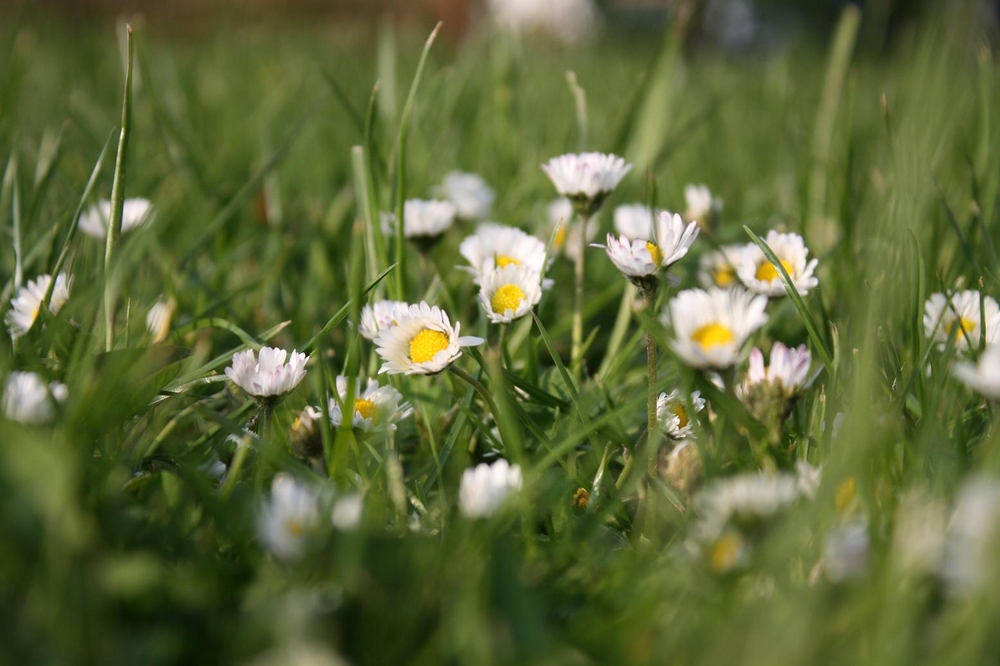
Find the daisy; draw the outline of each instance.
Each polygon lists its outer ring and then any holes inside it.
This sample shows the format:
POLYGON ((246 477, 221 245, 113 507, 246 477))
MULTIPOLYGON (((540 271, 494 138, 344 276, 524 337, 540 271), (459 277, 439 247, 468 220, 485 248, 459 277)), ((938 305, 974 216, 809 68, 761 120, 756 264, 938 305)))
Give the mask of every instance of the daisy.
POLYGON ((689 184, 685 186, 684 192, 686 207, 683 218, 688 221, 699 221, 703 226, 722 210, 722 198, 714 197, 707 185, 699 185, 689 184))
POLYGON ((303 554, 307 537, 318 528, 319 519, 318 500, 314 492, 296 480, 290 474, 282 473, 274 477, 271 490, 271 499, 263 505, 258 520, 258 533, 265 547, 278 557, 285 560, 295 560, 303 554))
MULTIPOLYGON (((457 211, 456 206, 449 201, 433 200, 410 199, 404 202, 404 216, 403 233, 405 238, 426 245, 437 241, 443 233, 453 226, 457 211)), ((384 213, 382 217, 383 232, 387 234, 394 234, 396 227, 395 216, 390 213, 384 213)))
POLYGON ((544 273, 546 266, 546 247, 543 241, 517 228, 491 223, 486 223, 479 226, 476 232, 463 240, 459 248, 460 253, 469 263, 478 283, 482 276, 509 265, 522 266, 539 274, 544 273))
POLYGON ((169 332, 173 315, 176 307, 176 302, 172 299, 164 299, 160 298, 149 310, 146 317, 146 326, 154 344, 161 342, 166 338, 169 332))
POLYGON ((401 374, 435 374, 444 370, 461 355, 461 347, 482 344, 482 338, 468 336, 459 338, 460 322, 452 327, 448 315, 436 306, 430 306, 424 301, 417 305, 412 305, 404 312, 400 312, 394 327, 381 329, 375 340, 376 351, 384 360, 378 373, 401 374))
POLYGON ((738 278, 735 267, 738 255, 745 249, 745 245, 726 245, 716 251, 707 253, 700 258, 698 278, 703 287, 707 288, 712 287, 728 288, 738 283, 738 278))
POLYGON ((467 469, 463 472, 459 494, 459 510, 466 518, 488 518, 497 512, 511 493, 521 489, 523 482, 520 465, 510 466, 506 460, 498 459, 491 465, 482 463, 475 467, 467 469))
POLYGON ((450 171, 445 176, 442 184, 437 190, 437 194, 443 197, 454 205, 458 217, 467 220, 484 219, 489 216, 492 205, 495 199, 495 191, 477 174, 458 171, 450 171))
POLYGON ((550 178, 560 195, 567 197, 581 216, 589 217, 599 208, 605 197, 615 189, 632 167, 622 158, 612 154, 591 153, 567 154, 550 159, 542 168, 550 178))
POLYGON ((40 424, 50 421, 55 415, 56 405, 65 401, 68 394, 67 386, 59 382, 47 383, 36 373, 15 371, 9 376, 4 390, 3 403, 4 413, 7 419, 27 424, 40 424))
MULTIPOLYGON (((91 237, 98 239, 105 239, 111 216, 112 202, 104 200, 91 207, 81 215, 79 222, 79 229, 91 237)), ((123 234, 151 220, 153 216, 153 207, 151 201, 141 198, 129 198, 124 201, 121 228, 121 233, 123 234)))
POLYGON ((980 309, 981 293, 972 289, 953 293, 949 300, 944 293, 935 293, 925 302, 925 312, 923 320, 927 337, 938 341, 940 349, 944 349, 950 337, 954 336, 956 348, 963 351, 969 349, 970 344, 978 347, 982 333, 982 327, 985 326, 985 336, 987 344, 995 344, 1000 342, 1000 308, 995 300, 988 296, 983 297, 984 313, 980 309))
POLYGON ((692 367, 702 369, 706 368, 725 369, 734 365, 745 342, 750 335, 767 321, 766 308, 768 299, 739 288, 724 290, 714 288, 707 291, 693 289, 680 292, 668 305, 668 319, 673 327, 675 338, 672 346, 675 352, 692 367))
POLYGON ((801 495, 811 500, 815 499, 819 489, 822 478, 822 466, 812 466, 807 460, 796 460, 795 470, 797 481, 797 487, 801 495))
POLYGON ((567 44, 576 44, 587 40, 596 33, 601 23, 600 14, 594 0, 547 0, 541 3, 537 0, 488 0, 489 13, 497 26, 516 34, 528 32, 542 32, 552 36, 567 44))
POLYGON ((370 305, 366 304, 361 311, 358 331, 365 339, 374 340, 378 335, 380 329, 388 328, 394 325, 397 314, 406 311, 410 305, 406 302, 402 301, 381 300, 370 305))
POLYGON ((690 493, 700 483, 703 473, 703 467, 700 453, 696 444, 692 439, 678 441, 668 452, 666 447, 661 448, 658 470, 660 478, 682 493, 690 493))
MULTIPOLYGON (((9 328, 12 339, 16 339, 28 333, 36 320, 46 292, 50 285, 52 279, 50 275, 41 275, 35 281, 30 280, 19 288, 11 302, 11 309, 6 315, 5 320, 9 328)), ((49 303, 49 310, 52 314, 56 314, 68 300, 72 279, 64 274, 58 274, 49 303)))
POLYGON ((956 376, 977 392, 989 399, 996 400, 1000 399, 1000 345, 992 344, 987 346, 985 350, 980 356, 976 364, 966 362, 956 363, 953 371, 956 376))
POLYGON ((656 215, 653 209, 643 204, 636 203, 617 206, 613 213, 613 224, 617 233, 634 239, 649 239, 653 237, 654 220, 656 215))
MULTIPOLYGON (((808 251, 801 236, 793 233, 780 233, 771 229, 764 240, 778 258, 799 293, 804 295, 818 284, 818 279, 812 275, 819 260, 813 259, 807 262, 808 251)), ((779 297, 787 294, 778 271, 755 243, 750 243, 738 254, 732 257, 739 279, 752 291, 772 297, 779 297)))
POLYGON ((305 366, 308 358, 305 354, 293 350, 287 364, 288 353, 282 349, 267 347, 261 347, 258 357, 251 348, 233 356, 233 365, 225 370, 225 374, 248 394, 256 398, 275 398, 291 391, 304 379, 306 372, 305 366))
POLYGON ((836 583, 863 578, 869 570, 871 548, 868 523, 863 519, 859 519, 842 526, 835 527, 828 532, 824 540, 823 551, 823 570, 830 581, 836 583))
POLYGON ((633 240, 622 234, 617 240, 612 233, 607 235, 607 246, 595 245, 604 249, 616 267, 638 287, 645 290, 655 287, 656 282, 646 279, 655 275, 661 268, 665 268, 675 263, 685 256, 698 234, 697 224, 693 222, 685 226, 679 215, 672 215, 666 211, 659 211, 654 219, 652 240, 633 240))
POLYGON ((798 500, 800 496, 796 476, 789 474, 779 474, 747 473, 716 481, 699 493, 695 500, 695 509, 700 518, 694 527, 694 534, 702 541, 713 541, 726 531, 729 526, 744 528, 771 517, 798 500))
MULTIPOLYGON (((403 396, 392 386, 380 386, 377 380, 369 379, 363 391, 360 379, 356 379, 353 403, 353 427, 366 432, 379 431, 394 431, 398 421, 410 415, 413 411, 409 403, 401 402, 403 396)), ((346 403, 349 385, 348 378, 338 375, 335 380, 337 397, 329 399, 329 412, 332 425, 340 427, 343 419, 342 405, 346 403)))
MULTIPOLYGON (((656 406, 657 412, 657 419, 666 434, 673 439, 683 439, 690 436, 693 431, 692 420, 689 415, 687 402, 679 390, 674 390, 670 394, 662 393, 658 397, 656 406)), ((696 414, 705 408, 705 401, 700 395, 700 391, 694 391, 690 396, 690 405, 696 414)))
MULTIPOLYGON (((573 204, 565 196, 552 201, 547 207, 547 214, 550 232, 555 234, 552 243, 554 252, 561 252, 571 261, 576 261, 580 251, 580 222, 573 222, 573 204)), ((594 217, 590 217, 586 225, 586 242, 590 243, 597 235, 599 228, 599 221, 594 217)))
POLYGON ((289 431, 289 438, 293 451, 298 455, 304 458, 318 458, 323 452, 322 436, 319 426, 322 413, 318 407, 307 405, 296 417, 289 431))
POLYGON ((484 274, 481 279, 480 300, 490 320, 494 323, 508 323, 528 314, 541 299, 542 289, 539 274, 527 267, 518 265, 507 265, 506 267, 484 274))
POLYGON ((769 366, 765 367, 763 354, 759 348, 754 348, 750 353, 748 371, 743 381, 737 389, 737 393, 742 399, 756 388, 766 384, 771 393, 787 399, 799 393, 806 383, 811 362, 811 354, 805 344, 791 350, 780 342, 775 342, 772 347, 769 366))
POLYGON ((1000 484, 993 478, 981 474, 973 476, 964 482, 958 493, 946 535, 940 569, 941 576, 954 593, 966 593, 977 589, 990 578, 995 569, 995 548, 998 525, 1000 521, 1000 484))
POLYGON ((331 511, 331 522, 335 529, 346 532, 356 530, 360 524, 363 513, 363 497, 361 493, 350 493, 342 496, 336 499, 331 511))

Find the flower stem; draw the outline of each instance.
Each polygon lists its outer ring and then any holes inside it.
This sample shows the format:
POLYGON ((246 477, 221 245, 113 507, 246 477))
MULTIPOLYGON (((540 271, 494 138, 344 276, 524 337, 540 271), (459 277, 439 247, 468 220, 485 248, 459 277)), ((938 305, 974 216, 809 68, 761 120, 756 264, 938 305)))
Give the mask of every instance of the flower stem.
POLYGON ((647 329, 646 337, 647 347, 647 364, 648 386, 647 392, 648 406, 647 444, 649 448, 648 455, 648 470, 651 477, 655 477, 657 473, 657 457, 652 449, 657 443, 654 436, 657 426, 657 395, 656 391, 657 377, 657 353, 655 340, 651 332, 647 329))
POLYGON ((578 222, 579 234, 577 252, 574 269, 574 277, 575 287, 572 326, 571 367, 578 379, 582 374, 583 315, 585 264, 585 258, 587 243, 587 227, 589 223, 589 216, 578 214, 578 222))
POLYGON ((487 404, 495 420, 499 421, 499 415, 497 406, 487 388, 480 381, 454 364, 449 366, 449 370, 455 375, 472 386, 487 404))
POLYGON ((228 500, 236 483, 247 455, 247 452, 250 447, 249 443, 241 440, 237 447, 225 480, 225 482, 220 494, 223 500, 228 500))

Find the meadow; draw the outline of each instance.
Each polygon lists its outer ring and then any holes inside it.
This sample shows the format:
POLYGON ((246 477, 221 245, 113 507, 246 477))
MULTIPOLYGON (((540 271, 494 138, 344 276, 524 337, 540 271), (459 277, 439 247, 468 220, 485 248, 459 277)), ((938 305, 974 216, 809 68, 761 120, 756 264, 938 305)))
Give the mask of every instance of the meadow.
POLYGON ((289 23, 208 25, 164 33, 140 20, 76 25, 28 13, 0 22, 0 228, 7 239, 0 258, 7 335, 0 335, 0 374, 5 385, 0 443, 0 654, 4 663, 503 664, 983 664, 1000 654, 1000 432, 994 409, 1000 394, 1000 284, 997 72, 986 28, 958 3, 937 7, 879 48, 865 41, 864 16, 850 6, 827 35, 804 34, 770 51, 738 55, 703 49, 670 26, 637 39, 614 29, 578 49, 479 29, 460 41, 426 39, 432 28, 289 23), (632 167, 557 213, 552 157, 593 151, 621 156, 632 167), (444 198, 447 174, 478 173, 495 195, 481 210, 446 214, 442 228, 397 241, 411 219, 440 220, 407 200, 444 198), (639 220, 621 248, 615 210, 629 203, 680 213, 639 220), (477 266, 466 244, 484 219, 523 230, 484 233, 477 266), (383 300, 440 307, 450 324, 419 308, 364 311, 383 300), (289 366, 272 373, 264 348, 287 350, 289 366), (500 251, 534 248, 535 272, 500 251), (579 263, 581 214, 597 228, 579 263), (508 310, 497 280, 522 280, 508 310), (629 280, 610 255, 621 251, 640 271, 629 280), (708 204, 693 211, 692 184, 708 185, 708 204))

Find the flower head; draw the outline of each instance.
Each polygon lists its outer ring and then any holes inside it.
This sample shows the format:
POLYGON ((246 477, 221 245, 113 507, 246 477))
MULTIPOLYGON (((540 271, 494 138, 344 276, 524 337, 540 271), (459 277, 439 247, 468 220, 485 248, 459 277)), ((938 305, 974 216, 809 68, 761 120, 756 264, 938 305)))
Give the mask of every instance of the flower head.
POLYGON ((581 154, 567 154, 551 159, 542 167, 560 194, 570 199, 581 214, 589 215, 597 210, 605 197, 616 188, 633 166, 617 155, 597 153, 585 153, 581 154))
POLYGON ((780 342, 775 342, 771 350, 770 365, 765 367, 763 354, 758 347, 750 352, 748 371, 743 381, 737 389, 737 394, 744 399, 757 388, 765 388, 772 397, 787 399, 796 396, 806 384, 811 362, 811 353, 805 345, 790 349, 780 342))
POLYGON ((944 293, 935 293, 925 302, 925 312, 923 320, 927 337, 936 340, 939 344, 939 348, 943 350, 951 337, 955 337, 955 347, 962 351, 969 349, 970 345, 978 346, 984 325, 987 345, 1000 342, 1000 308, 995 300, 988 296, 982 297, 984 309, 980 308, 980 292, 973 290, 966 290, 952 294, 950 300, 944 293))
POLYGON ((642 287, 646 286, 646 282, 640 279, 653 276, 661 268, 668 267, 685 256, 698 233, 697 225, 693 222, 685 226, 679 215, 672 215, 665 211, 659 211, 654 219, 652 240, 633 240, 623 235, 616 239, 612 234, 608 234, 606 246, 596 246, 604 248, 612 261, 621 272, 642 287))
POLYGON ((698 278, 703 287, 708 288, 713 287, 728 288, 738 284, 739 279, 737 275, 735 266, 738 262, 738 255, 745 250, 745 245, 728 245, 722 247, 718 250, 704 254, 700 260, 698 278))
POLYGON ((248 394, 257 398, 267 398, 281 396, 293 390, 304 378, 306 374, 305 366, 308 358, 304 353, 292 351, 287 363, 288 352, 282 349, 267 347, 261 347, 258 358, 252 349, 237 353, 233 358, 233 365, 225 370, 225 374, 248 394))
POLYGON ((658 397, 656 405, 658 422, 666 434, 673 439, 683 439, 690 436, 693 431, 692 419, 688 409, 692 408, 695 413, 702 411, 705 406, 705 401, 700 395, 700 391, 694 391, 690 396, 690 407, 684 397, 679 390, 674 390, 670 394, 662 393, 658 397))
POLYGON ((796 477, 790 474, 770 474, 746 473, 713 482, 696 497, 695 506, 700 519, 695 527, 695 533, 701 539, 713 540, 729 526, 746 528, 763 519, 769 518, 796 501, 801 496, 796 477))
POLYGON ((966 362, 956 363, 953 370, 955 376, 964 382, 977 392, 992 400, 1000 400, 1000 345, 992 344, 987 346, 975 364, 966 362))
POLYGON ((146 323, 147 329, 154 343, 162 342, 167 336, 170 330, 171 323, 176 306, 176 302, 172 299, 164 299, 160 298, 149 310, 146 317, 146 323))
POLYGON ((674 330, 675 340, 672 345, 675 352, 692 367, 724 369, 734 365, 747 338, 767 321, 766 308, 768 299, 739 288, 728 290, 714 288, 707 291, 695 289, 680 292, 668 305, 668 318, 674 330))
MULTIPOLYGON (((808 251, 801 236, 793 233, 780 233, 771 229, 764 240, 778 258, 799 293, 804 295, 811 289, 818 285, 818 279, 812 275, 819 260, 807 261, 808 251)), ((750 243, 738 254, 732 257, 739 279, 752 291, 772 297, 786 296, 786 291, 777 268, 768 260, 761 249, 754 243, 750 243)))
POLYGON ((523 481, 520 467, 516 465, 510 466, 506 460, 500 458, 491 465, 482 463, 463 472, 459 494, 459 507, 462 514, 470 519, 491 517, 501 507, 508 496, 513 492, 521 489, 523 481))
POLYGON ((527 315, 540 300, 542 292, 540 275, 526 266, 508 265, 503 268, 484 274, 481 279, 480 300, 488 316, 493 323, 509 323, 514 320, 527 315))
POLYGON ((360 316, 361 320, 357 330, 363 337, 369 340, 374 340, 381 329, 390 327, 394 325, 398 313, 407 311, 409 304, 403 301, 382 300, 370 305, 366 304, 362 309, 360 316))
MULTIPOLYGON (((453 226, 457 211, 456 206, 449 201, 433 200, 410 199, 404 202, 404 216, 403 232, 405 238, 412 240, 435 241, 446 231, 453 226)), ((383 231, 388 234, 394 234, 396 229, 395 219, 392 214, 384 214, 382 219, 383 231)))
POLYGON ((983 475, 975 475, 966 480, 959 490, 945 540, 940 574, 954 593, 967 593, 980 587, 995 570, 995 548, 1000 522, 1000 484, 996 479, 983 475))
POLYGON ((636 203, 617 206, 613 213, 613 224, 617 233, 632 239, 652 239, 654 234, 654 223, 656 216, 656 212, 648 206, 636 203))
POLYGON ((36 373, 14 371, 8 378, 4 391, 3 401, 4 415, 10 420, 28 424, 41 424, 49 421, 54 417, 56 404, 64 402, 68 394, 67 386, 59 382, 47 383, 36 373))
POLYGON ((258 522, 258 533, 266 548, 281 559, 292 560, 302 555, 307 538, 318 527, 319 521, 318 499, 315 493, 288 474, 282 473, 275 477, 272 484, 270 501, 262 506, 258 522))
POLYGON ((342 531, 352 531, 357 529, 361 522, 364 507, 363 500, 363 495, 360 493, 350 493, 337 498, 331 511, 331 522, 335 529, 342 531))
POLYGON ((687 184, 684 190, 686 209, 684 213, 684 219, 688 221, 697 221, 703 225, 707 224, 722 208, 722 198, 714 197, 707 185, 701 185, 687 184))
MULTIPOLYGON (((394 431, 398 421, 410 415, 413 411, 411 406, 402 400, 402 395, 392 386, 380 386, 377 380, 369 379, 363 391, 360 379, 356 379, 353 403, 353 427, 367 432, 378 431, 394 431)), ((331 422, 334 426, 340 426, 343 419, 342 405, 346 403, 348 396, 348 378, 338 375, 335 380, 338 398, 331 398, 329 402, 329 411, 331 422)))
POLYGON ((459 248, 460 253, 469 263, 477 281, 481 280, 484 275, 511 265, 524 267, 539 274, 545 273, 546 265, 546 246, 543 241, 517 228, 491 223, 486 223, 479 226, 476 232, 463 240, 459 248))
MULTIPOLYGON (((30 280, 19 288, 11 302, 11 309, 5 317, 12 339, 16 339, 28 333, 38 316, 45 294, 48 289, 52 279, 50 275, 42 275, 34 280, 30 280)), ((58 274, 49 303, 49 311, 54 314, 58 312, 68 299, 72 280, 64 274, 58 274)))
MULTIPOLYGON (((549 203, 546 211, 550 230, 556 232, 552 243, 554 252, 562 252, 567 259, 576 262, 580 249, 580 223, 573 220, 574 213, 572 201, 564 197, 560 197, 549 203)), ((588 243, 596 237, 599 229, 599 223, 596 217, 590 217, 586 226, 586 242, 588 243)))
MULTIPOLYGON (((79 222, 79 229, 88 235, 98 239, 106 238, 112 210, 112 202, 104 200, 91 207, 81 215, 79 222)), ((154 213, 152 204, 149 200, 141 198, 129 198, 124 201, 121 230, 123 234, 150 221, 154 213)))
POLYGON ((381 329, 375 341, 376 351, 384 360, 378 373, 401 374, 435 374, 445 369, 461 355, 461 347, 482 344, 483 340, 477 337, 459 337, 460 323, 456 322, 453 328, 447 314, 436 306, 429 306, 425 301, 417 305, 412 305, 404 312, 400 312, 395 326, 381 329))
POLYGON ((450 171, 445 176, 442 184, 437 192, 455 206, 457 216, 466 220, 485 219, 489 214, 495 198, 495 191, 477 174, 458 171, 450 171))
POLYGON ((542 32, 552 36, 567 44, 575 44, 585 41, 596 33, 600 25, 600 14, 593 0, 547 0, 543 3, 536 0, 488 0, 487 4, 493 21, 501 28, 517 34, 528 32, 542 32))

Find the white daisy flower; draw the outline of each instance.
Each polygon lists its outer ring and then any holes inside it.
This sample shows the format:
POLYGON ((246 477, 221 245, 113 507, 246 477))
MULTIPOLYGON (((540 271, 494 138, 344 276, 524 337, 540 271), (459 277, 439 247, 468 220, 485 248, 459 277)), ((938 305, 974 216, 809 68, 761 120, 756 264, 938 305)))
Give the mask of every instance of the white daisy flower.
MULTIPOLYGON (((45 294, 52 280, 51 275, 42 275, 34 280, 30 280, 19 288, 11 302, 11 308, 6 315, 5 320, 9 328, 12 339, 16 339, 28 333, 37 318, 45 294)), ((51 313, 56 314, 68 300, 72 279, 64 274, 58 274, 49 303, 49 309, 51 313)))
POLYGON ((282 473, 275 476, 272 484, 270 501, 263 504, 258 521, 258 534, 265 547, 281 559, 292 560, 302 556, 306 541, 311 533, 315 531, 319 523, 319 512, 317 495, 311 490, 288 474, 282 473))
MULTIPOLYGON (((98 239, 106 238, 111 215, 112 203, 106 199, 91 207, 81 215, 79 222, 79 229, 91 237, 98 239)), ((153 216, 153 206, 149 200, 141 198, 129 198, 124 201, 121 232, 123 234, 150 221, 153 216)))
POLYGON ((847 524, 830 529, 824 540, 823 551, 823 570, 830 581, 836 583, 863 578, 868 572, 870 561, 870 540, 868 524, 863 520, 857 520, 847 524))
POLYGON ((337 498, 331 511, 331 523, 337 530, 344 531, 353 531, 357 529, 360 524, 363 513, 363 497, 361 493, 352 493, 337 498))
POLYGON ((1000 345, 992 344, 987 346, 979 358, 977 363, 959 362, 954 365, 953 374, 968 385, 974 390, 990 400, 1000 400, 1000 345))
POLYGON ((790 474, 763 474, 747 473, 715 481, 698 494, 695 498, 695 509, 700 518, 694 527, 694 533, 700 540, 711 541, 717 538, 731 525, 738 527, 750 526, 763 519, 769 518, 799 499, 800 493, 796 477, 790 474))
POLYGON ((811 500, 815 499, 819 489, 822 478, 822 466, 812 466, 807 460, 797 460, 795 468, 797 483, 797 487, 801 495, 811 500))
POLYGON ((770 365, 765 367, 763 354, 758 347, 750 352, 748 371, 742 383, 737 388, 737 394, 743 398, 759 385, 767 384, 783 397, 789 398, 799 393, 806 383, 811 362, 811 354, 805 344, 791 350, 780 342, 775 342, 771 350, 770 365))
POLYGON ((980 588, 990 577, 995 570, 995 548, 1000 522, 1000 484, 995 479, 982 475, 976 475, 965 481, 958 493, 946 536, 940 570, 943 579, 955 593, 967 593, 980 588))
POLYGON ((459 248, 461 254, 469 263, 478 281, 485 275, 509 265, 522 266, 539 274, 545 273, 546 265, 546 246, 543 241, 517 228, 491 223, 486 223, 479 226, 476 232, 463 240, 459 248))
POLYGON ((684 193, 686 204, 684 219, 688 221, 697 221, 703 224, 709 222, 722 208, 722 198, 714 197, 707 185, 689 184, 685 186, 684 193))
POLYGON ((65 401, 68 394, 67 386, 59 382, 46 383, 37 373, 14 371, 8 378, 4 391, 3 402, 4 413, 7 419, 27 424, 41 424, 50 421, 55 415, 56 405, 65 401))
MULTIPOLYGON (((571 261, 576 261, 579 254, 580 242, 580 223, 573 220, 574 214, 572 201, 562 197, 552 201, 547 207, 547 217, 549 221, 550 236, 554 230, 555 235, 552 242, 554 252, 562 252, 565 257, 571 261)), ((586 240, 588 244, 596 237, 599 229, 599 221, 594 217, 590 217, 586 226, 586 240)))
POLYGON ((985 337, 988 345, 1000 342, 1000 308, 995 300, 988 296, 983 297, 984 313, 980 309, 980 291, 966 290, 952 294, 950 301, 944 293, 935 293, 925 302, 925 312, 923 320, 927 337, 938 341, 940 349, 944 349, 950 337, 954 336, 956 349, 964 351, 971 346, 978 347, 982 333, 982 326, 985 325, 985 337))
POLYGON ((460 322, 452 327, 448 315, 436 306, 429 306, 425 301, 417 305, 411 305, 405 313, 401 312, 394 327, 381 329, 375 341, 377 354, 384 359, 379 373, 400 374, 435 374, 444 370, 461 355, 461 347, 482 344, 482 338, 468 336, 459 338, 460 322))
POLYGON ((459 495, 459 509, 466 518, 488 518, 497 512, 511 493, 521 489, 523 482, 520 465, 510 466, 506 460, 498 459, 491 465, 482 463, 473 468, 466 469, 462 476, 459 495))
MULTIPOLYGON (((453 226, 457 212, 455 205, 449 201, 433 200, 409 199, 404 202, 404 217, 403 232, 405 238, 413 240, 435 240, 453 226)), ((395 216, 390 213, 383 213, 382 218, 382 224, 383 232, 387 234, 395 234, 395 216)))
POLYGON ((708 288, 713 287, 728 288, 738 284, 738 278, 735 266, 738 262, 737 256, 746 249, 744 245, 726 245, 715 251, 704 254, 700 260, 698 278, 703 287, 708 288))
MULTIPOLYGON (((807 261, 808 251, 801 236, 793 233, 780 233, 771 229, 764 240, 775 254, 788 274, 799 293, 805 295, 811 289, 818 285, 818 279, 812 275, 819 260, 807 261)), ((779 297, 787 294, 779 273, 756 244, 750 243, 738 254, 731 257, 734 262, 737 274, 742 282, 752 291, 772 297, 779 297)))
POLYGON ((943 502, 915 490, 905 493, 898 504, 893 535, 893 549, 894 558, 902 570, 909 573, 926 574, 934 572, 939 568, 944 550, 947 518, 947 508, 943 502))
POLYGON ((543 3, 536 0, 488 0, 489 12, 496 26, 516 34, 531 32, 542 32, 552 36, 567 44, 578 44, 594 36, 600 26, 600 14, 594 0, 547 0, 543 3))
MULTIPOLYGON (((698 234, 697 224, 693 222, 685 226, 679 215, 672 215, 666 211, 659 211, 654 221, 652 240, 633 240, 623 235, 616 239, 613 234, 607 234, 607 246, 595 245, 606 250, 607 255, 621 272, 629 278, 646 278, 652 276, 661 268, 669 267, 685 256, 698 234)), ((642 287, 645 283, 636 285, 642 287)))
MULTIPOLYGON (((666 434, 673 439, 683 439, 689 437, 693 434, 692 420, 688 410, 688 403, 680 391, 676 389, 669 394, 661 393, 658 398, 656 405, 657 419, 666 434)), ((702 411, 706 404, 699 391, 694 391, 690 396, 690 406, 693 407, 695 413, 702 411)))
POLYGON ((519 265, 507 265, 506 267, 483 274, 481 278, 480 300, 490 320, 494 323, 508 323, 528 314, 541 299, 542 287, 539 274, 527 267, 519 265))
POLYGON ((380 330, 394 325, 398 313, 407 311, 409 303, 402 301, 381 300, 369 305, 367 303, 362 309, 360 316, 361 320, 357 331, 366 339, 373 340, 377 337, 380 330))
POLYGON ((632 239, 652 239, 654 234, 654 222, 656 214, 652 208, 643 204, 636 203, 617 206, 613 213, 613 224, 617 233, 632 239))
POLYGON ((724 369, 734 365, 747 338, 767 321, 766 308, 768 299, 739 288, 724 290, 714 288, 707 291, 696 289, 682 291, 669 302, 667 318, 673 327, 675 339, 672 345, 675 352, 692 367, 702 369, 707 368, 724 369))
POLYGON ((265 398, 281 396, 291 391, 303 380, 307 372, 305 367, 308 357, 304 354, 293 350, 289 359, 288 352, 282 349, 267 347, 261 347, 258 357, 251 348, 233 356, 233 365, 225 370, 225 374, 248 394, 257 398, 265 398))
POLYGON ((567 154, 550 159, 542 168, 550 178, 560 195, 569 198, 581 213, 589 216, 599 207, 605 197, 615 189, 632 167, 622 158, 611 154, 591 153, 567 154))
MULTIPOLYGON (((413 411, 411 406, 402 400, 403 396, 392 386, 380 386, 377 380, 369 379, 363 391, 360 379, 356 379, 353 407, 353 427, 367 432, 378 431, 394 431, 398 421, 410 415, 413 411)), ((340 426, 343 418, 341 405, 346 402, 349 387, 348 378, 338 375, 335 381, 338 398, 329 398, 329 411, 331 422, 334 426, 340 426)))
POLYGON ((170 330, 172 319, 176 306, 176 302, 172 299, 165 299, 161 298, 149 310, 146 317, 146 326, 154 344, 161 342, 166 338, 170 330))
POLYGON ((492 205, 495 199, 495 191, 477 174, 458 171, 451 171, 446 174, 442 184, 437 190, 437 194, 454 204, 457 216, 466 220, 484 219, 489 216, 492 205))

